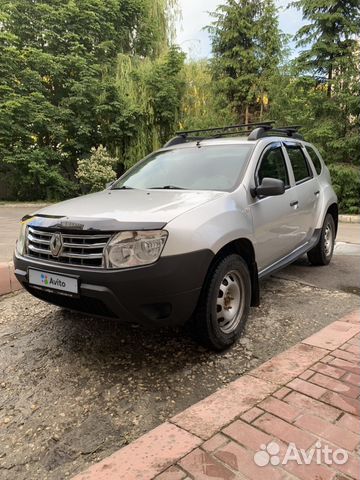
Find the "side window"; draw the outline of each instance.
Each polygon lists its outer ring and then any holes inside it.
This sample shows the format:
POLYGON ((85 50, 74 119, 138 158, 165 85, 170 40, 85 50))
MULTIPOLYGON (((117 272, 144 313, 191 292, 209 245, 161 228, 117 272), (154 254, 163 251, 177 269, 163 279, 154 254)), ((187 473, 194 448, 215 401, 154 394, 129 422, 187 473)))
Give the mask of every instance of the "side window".
POLYGON ((289 179, 286 165, 282 150, 280 146, 277 147, 273 147, 266 151, 263 157, 257 174, 258 180, 258 185, 261 184, 263 179, 267 177, 272 178, 283 180, 285 187, 289 187, 289 179))
POLYGON ((306 149, 314 165, 316 171, 319 176, 322 170, 322 164, 320 159, 318 155, 312 147, 308 146, 306 146, 306 149))
POLYGON ((300 183, 312 177, 313 176, 307 161, 304 155, 301 147, 296 145, 285 145, 288 154, 290 159, 293 170, 296 183, 300 183))

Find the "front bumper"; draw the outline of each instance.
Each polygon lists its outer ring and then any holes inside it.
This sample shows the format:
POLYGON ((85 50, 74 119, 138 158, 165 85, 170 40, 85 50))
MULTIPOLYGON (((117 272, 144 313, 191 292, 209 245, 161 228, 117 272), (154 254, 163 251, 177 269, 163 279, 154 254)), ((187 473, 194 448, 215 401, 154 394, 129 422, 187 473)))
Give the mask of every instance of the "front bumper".
POLYGON ((137 323, 148 326, 172 326, 184 324, 191 316, 196 306, 205 277, 213 257, 213 253, 209 250, 202 250, 175 256, 162 257, 153 265, 120 270, 115 270, 79 268, 42 262, 26 257, 14 256, 15 275, 24 288, 36 297, 56 305, 90 314, 104 317, 117 318, 123 321, 137 323), (28 267, 64 275, 80 276, 80 288, 79 295, 67 295, 49 289, 28 285, 28 267))

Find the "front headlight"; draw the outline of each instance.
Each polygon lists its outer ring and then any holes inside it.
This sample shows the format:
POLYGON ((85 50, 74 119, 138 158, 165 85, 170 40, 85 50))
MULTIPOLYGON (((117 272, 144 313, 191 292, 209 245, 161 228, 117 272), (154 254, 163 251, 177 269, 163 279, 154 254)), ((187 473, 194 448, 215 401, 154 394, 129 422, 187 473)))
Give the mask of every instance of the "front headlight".
POLYGON ((17 251, 21 256, 25 254, 26 245, 27 237, 27 222, 22 222, 20 228, 18 239, 16 243, 16 249, 17 251))
POLYGON ((163 230, 157 231, 132 231, 117 233, 110 241, 105 250, 105 268, 126 268, 151 264, 158 260, 164 247, 169 233, 163 230))

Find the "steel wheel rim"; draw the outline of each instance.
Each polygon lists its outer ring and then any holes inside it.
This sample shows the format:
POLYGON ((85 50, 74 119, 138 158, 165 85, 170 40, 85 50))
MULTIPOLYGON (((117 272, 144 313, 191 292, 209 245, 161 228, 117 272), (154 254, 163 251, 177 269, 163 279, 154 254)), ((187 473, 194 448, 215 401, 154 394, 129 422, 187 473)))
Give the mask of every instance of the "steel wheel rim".
POLYGON ((244 309, 244 284, 242 279, 237 271, 232 270, 224 276, 220 284, 216 302, 216 316, 219 327, 222 333, 227 334, 231 333, 236 330, 241 320, 244 309))
POLYGON ((333 246, 333 232, 330 224, 328 224, 325 229, 324 236, 324 248, 325 254, 327 257, 331 255, 332 250, 333 246))

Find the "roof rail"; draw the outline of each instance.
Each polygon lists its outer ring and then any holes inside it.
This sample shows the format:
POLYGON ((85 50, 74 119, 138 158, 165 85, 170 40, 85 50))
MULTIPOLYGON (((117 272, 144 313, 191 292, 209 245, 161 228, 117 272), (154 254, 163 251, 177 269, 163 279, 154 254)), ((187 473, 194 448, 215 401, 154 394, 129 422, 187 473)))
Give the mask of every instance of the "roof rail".
POLYGON ((275 122, 271 121, 263 121, 265 122, 249 123, 241 124, 222 127, 219 127, 195 130, 185 131, 178 131, 174 133, 179 136, 188 136, 189 134, 193 134, 209 132, 219 132, 219 134, 223 134, 230 130, 239 129, 237 130, 243 129, 247 127, 260 126, 270 126, 275 122))
POLYGON ((271 127, 265 126, 259 127, 253 130, 249 135, 248 140, 257 140, 261 138, 272 136, 281 136, 290 137, 296 139, 304 140, 304 138, 298 131, 301 127, 301 125, 295 125, 291 126, 277 127, 269 126, 271 127))
POLYGON ((297 132, 301 127, 300 125, 277 127, 273 127, 274 121, 263 121, 265 122, 251 123, 211 128, 176 132, 176 136, 168 141, 163 148, 164 148, 195 141, 200 142, 203 140, 214 138, 219 138, 224 136, 237 135, 248 136, 248 140, 257 140, 265 137, 272 136, 290 137, 296 139, 304 139, 302 135, 297 132), (196 135, 199 134, 204 134, 206 133, 209 135, 196 135), (250 128, 252 127, 257 127, 254 129, 250 128))
POLYGON ((265 122, 250 123, 226 126, 224 127, 216 127, 204 129, 191 130, 187 131, 176 131, 176 137, 171 139, 165 144, 163 148, 167 148, 168 147, 193 141, 199 141, 214 138, 218 138, 223 136, 236 135, 248 135, 254 130, 250 127, 270 127, 275 122, 269 121, 263 121, 265 122), (198 134, 208 134, 204 136, 198 136, 198 134))

